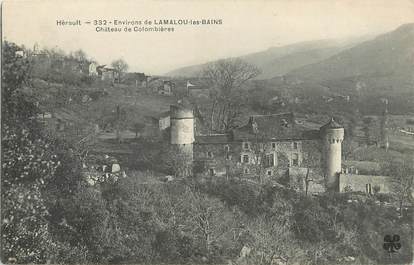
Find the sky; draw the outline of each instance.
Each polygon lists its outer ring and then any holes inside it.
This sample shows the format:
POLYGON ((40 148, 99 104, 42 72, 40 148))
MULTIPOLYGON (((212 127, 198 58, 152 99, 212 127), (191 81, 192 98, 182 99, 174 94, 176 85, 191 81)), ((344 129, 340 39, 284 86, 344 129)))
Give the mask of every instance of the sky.
POLYGON ((271 47, 280 46, 310 40, 347 38, 378 34, 393 30, 403 23, 414 23, 414 0, 276 0, 272 1, 258 0, 211 0, 207 1, 169 0, 143 0, 137 1, 121 0, 101 1, 61 0, 5 0, 2 7, 2 27, 3 39, 32 48, 36 42, 39 47, 57 47, 67 52, 81 49, 101 64, 110 64, 114 59, 123 58, 130 67, 130 71, 144 72, 148 74, 162 74, 180 67, 207 62, 215 59, 238 56, 267 49, 271 47), (222 19, 222 25, 195 25, 175 26, 174 32, 96 32, 95 26, 84 21, 102 20, 111 21, 116 20, 129 20, 152 21, 162 19, 190 19, 194 20, 211 19, 222 19), (57 26, 56 20, 74 21, 81 20, 82 26, 57 26))

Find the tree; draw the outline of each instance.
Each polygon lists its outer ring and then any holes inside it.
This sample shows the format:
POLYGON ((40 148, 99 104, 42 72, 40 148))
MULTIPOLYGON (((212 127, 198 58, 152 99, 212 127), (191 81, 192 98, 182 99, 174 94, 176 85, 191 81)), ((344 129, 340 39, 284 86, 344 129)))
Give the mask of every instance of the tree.
POLYGON ((82 50, 80 49, 78 50, 73 53, 73 57, 80 62, 86 62, 88 59, 86 53, 82 50))
POLYGON ((113 122, 114 127, 115 125, 116 133, 116 137, 120 143, 121 141, 122 143, 121 129, 122 127, 123 129, 126 124, 127 120, 127 114, 126 110, 117 105, 115 112, 115 115, 112 116, 113 122))
POLYGON ((47 140, 43 139, 39 133, 41 129, 37 123, 32 117, 36 114, 36 109, 33 104, 27 100, 21 89, 24 84, 28 84, 30 64, 26 59, 16 56, 19 47, 12 43, 4 42, 2 66, 2 146, 2 179, 1 208, 3 221, 1 226, 2 236, 2 259, 7 262, 8 257, 14 259, 19 263, 45 262, 51 241, 50 235, 48 231, 47 212, 42 192, 47 182, 51 180, 56 169, 59 164, 47 140))
POLYGON ((129 67, 127 63, 122 59, 119 59, 112 62, 111 65, 115 70, 117 74, 118 83, 121 83, 122 77, 128 69, 129 67))
POLYGON ((61 219, 55 210, 63 207, 57 207, 58 201, 70 196, 78 186, 81 177, 77 169, 78 162, 70 158, 69 148, 59 143, 43 132, 42 127, 34 118, 37 113, 37 109, 21 91, 23 85, 30 86, 30 63, 24 59, 15 55, 15 51, 20 49, 14 44, 5 42, 3 48, 3 79, 2 100, 6 100, 2 106, 2 175, 1 210, 3 221, 1 225, 2 237, 2 261, 14 260, 18 263, 43 263, 51 261, 58 264, 59 260, 52 260, 59 257, 58 252, 70 252, 75 256, 80 256, 81 249, 56 239, 59 234, 52 233, 56 226, 55 221, 61 219))
POLYGON ((251 145, 251 152, 253 156, 250 162, 251 167, 254 171, 253 173, 259 178, 259 182, 262 183, 265 175, 266 175, 266 169, 275 167, 275 163, 276 155, 267 138, 262 135, 259 132, 255 131, 255 138, 251 145))
POLYGON ((195 191, 191 191, 188 198, 191 203, 190 208, 190 217, 188 220, 187 227, 194 236, 200 238, 208 255, 210 255, 212 250, 213 244, 217 243, 221 239, 230 231, 234 224, 234 220, 232 215, 226 209, 222 202, 217 199, 213 199, 195 191))
POLYGON ((319 180, 315 179, 316 175, 322 175, 322 173, 320 169, 321 167, 321 154, 320 145, 319 143, 311 142, 303 142, 303 157, 302 166, 306 168, 306 175, 304 176, 305 192, 306 197, 308 194, 310 182, 316 182, 319 180), (313 177, 310 171, 314 171, 313 177))
POLYGON ((399 215, 402 216, 403 211, 402 211, 404 204, 407 200, 412 199, 411 197, 413 193, 414 171, 413 160, 407 159, 402 161, 392 160, 385 163, 385 173, 390 176, 391 180, 391 189, 398 201, 399 207, 399 215))
POLYGON ((178 177, 186 177, 192 175, 193 171, 193 161, 192 153, 188 152, 184 152, 179 146, 172 145, 164 147, 161 155, 162 159, 162 163, 170 173, 178 177))
POLYGON ((260 72, 258 68, 237 58, 233 58, 229 59, 223 59, 205 66, 201 74, 210 90, 211 105, 210 120, 210 131, 227 131, 237 125, 237 122, 242 112, 242 107, 245 101, 243 96, 244 94, 241 89, 248 81, 256 77, 260 72))

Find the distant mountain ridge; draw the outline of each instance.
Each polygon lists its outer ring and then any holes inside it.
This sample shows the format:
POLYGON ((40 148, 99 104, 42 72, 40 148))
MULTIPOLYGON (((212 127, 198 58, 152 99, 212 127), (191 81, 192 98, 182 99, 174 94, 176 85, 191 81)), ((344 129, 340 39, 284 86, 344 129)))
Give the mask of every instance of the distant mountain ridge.
MULTIPOLYGON (((289 84, 319 84, 327 88, 332 87, 339 91, 344 89, 349 91, 362 89, 369 93, 376 91, 380 93, 387 93, 395 91, 407 93, 414 96, 414 22, 400 26, 394 30, 371 38, 367 37, 345 41, 324 40, 304 42, 280 47, 274 47, 267 50, 238 57, 259 67, 263 72, 255 79, 268 79, 275 84, 282 82, 289 84)), ((204 64, 181 68, 170 72, 169 76, 196 76, 204 64)))
MULTIPOLYGON (((284 46, 270 48, 264 51, 253 53, 238 57, 258 67, 262 72, 256 79, 266 79, 286 74, 290 71, 303 66, 321 61, 351 46, 358 40, 353 39, 351 40, 340 41, 336 40, 322 40, 302 42, 284 46)), ((193 77, 198 75, 206 64, 200 64, 180 68, 166 73, 167 76, 182 77, 193 77)))
POLYGON ((393 31, 380 35, 373 39, 359 44, 351 48, 342 51, 324 60, 295 69, 286 74, 286 79, 299 79, 303 81, 321 82, 329 80, 359 79, 365 81, 370 81, 373 85, 382 86, 405 86, 408 88, 414 84, 414 23, 402 25, 393 31))

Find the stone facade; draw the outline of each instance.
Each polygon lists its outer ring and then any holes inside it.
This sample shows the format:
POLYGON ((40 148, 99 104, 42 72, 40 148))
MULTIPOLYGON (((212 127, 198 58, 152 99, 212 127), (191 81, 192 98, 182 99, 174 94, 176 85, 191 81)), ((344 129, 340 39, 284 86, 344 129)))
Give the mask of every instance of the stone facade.
POLYGON ((288 168, 313 167, 321 167, 321 148, 317 148, 321 145, 321 140, 319 136, 319 132, 298 126, 294 121, 292 113, 286 113, 288 114, 255 116, 250 120, 248 124, 227 134, 213 135, 200 135, 195 137, 194 148, 194 157, 195 171, 196 175, 223 176, 237 176, 260 181, 275 180, 284 176, 288 173, 288 168), (310 152, 315 157, 316 163, 309 163, 310 152), (275 134, 268 134, 269 130, 273 130, 275 134))

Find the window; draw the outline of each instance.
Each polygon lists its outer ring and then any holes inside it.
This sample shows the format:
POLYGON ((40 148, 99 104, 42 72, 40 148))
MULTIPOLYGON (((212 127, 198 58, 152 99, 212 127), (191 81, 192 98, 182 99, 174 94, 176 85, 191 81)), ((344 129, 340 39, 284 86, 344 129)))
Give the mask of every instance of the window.
POLYGON ((207 154, 208 158, 213 158, 213 153, 210 151, 208 151, 207 154))
POLYGON ((214 176, 215 175, 215 171, 214 168, 210 168, 209 170, 209 174, 210 176, 214 176))
POLYGON ((243 155, 242 158, 242 162, 245 163, 249 163, 249 155, 243 155))
POLYGON ((249 142, 243 142, 243 149, 245 150, 249 150, 250 149, 250 145, 249 142))
POLYGON ((292 166, 299 166, 299 155, 297 153, 293 153, 295 154, 292 154, 292 166))
POLYGON ((371 184, 366 184, 366 193, 371 194, 372 190, 371 189, 371 184))
POLYGON ((270 170, 268 170, 267 173, 268 176, 271 176, 272 175, 272 171, 270 170))
POLYGON ((277 143, 273 142, 270 144, 272 145, 272 149, 275 150, 276 148, 276 144, 277 143))
POLYGON ((231 155, 227 153, 226 156, 226 160, 231 160, 231 155))
POLYGON ((249 169, 247 168, 245 168, 244 171, 245 174, 248 174, 249 173, 249 169))
POLYGON ((230 149, 229 145, 225 145, 224 148, 225 152, 229 152, 230 150, 230 149))
POLYGON ((297 142, 293 142, 293 149, 296 150, 298 149, 298 143, 297 142))
POLYGON ((274 160, 274 154, 267 154, 265 157, 265 166, 268 167, 273 167, 275 165, 274 160))

